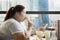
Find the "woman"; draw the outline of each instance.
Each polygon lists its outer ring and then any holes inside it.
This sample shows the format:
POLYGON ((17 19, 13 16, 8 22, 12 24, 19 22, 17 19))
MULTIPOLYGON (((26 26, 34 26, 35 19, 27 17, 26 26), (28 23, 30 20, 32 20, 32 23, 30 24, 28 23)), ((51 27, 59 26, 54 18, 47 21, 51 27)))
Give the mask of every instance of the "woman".
POLYGON ((22 27, 21 23, 24 21, 25 17, 26 14, 24 8, 25 10, 25 7, 21 5, 16 5, 15 7, 11 7, 8 11, 3 24, 1 26, 0 30, 1 34, 5 34, 2 36, 5 36, 5 39, 3 38, 2 40, 4 39, 5 40, 13 40, 11 39, 12 37, 16 40, 27 40, 27 38, 29 37, 25 36, 25 32, 27 28, 26 27, 22 27), (24 30, 24 28, 25 28, 25 29, 24 30))
MULTIPOLYGON (((28 38, 29 38, 31 34, 32 28, 33 25, 32 25, 31 21, 27 20, 28 21, 28 26, 29 27, 25 26, 24 22, 26 18, 27 19, 25 9, 25 7, 21 5, 16 5, 15 7, 11 7, 8 11, 5 18, 4 23, 1 25, 0 30, 1 40, 28 40, 28 38)), ((35 29, 34 32, 32 34, 36 33, 35 32, 35 29)), ((43 27, 43 29, 44 29, 44 28, 43 27)))

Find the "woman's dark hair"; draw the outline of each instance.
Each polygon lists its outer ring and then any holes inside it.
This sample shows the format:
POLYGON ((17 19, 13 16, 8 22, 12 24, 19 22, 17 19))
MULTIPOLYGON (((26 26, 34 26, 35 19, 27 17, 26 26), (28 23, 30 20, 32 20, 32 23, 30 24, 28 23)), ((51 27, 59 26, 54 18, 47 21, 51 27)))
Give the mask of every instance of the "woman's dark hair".
POLYGON ((12 18, 15 14, 17 12, 21 12, 25 7, 21 5, 16 5, 15 7, 11 7, 8 11, 4 20, 5 21, 8 19, 12 18))

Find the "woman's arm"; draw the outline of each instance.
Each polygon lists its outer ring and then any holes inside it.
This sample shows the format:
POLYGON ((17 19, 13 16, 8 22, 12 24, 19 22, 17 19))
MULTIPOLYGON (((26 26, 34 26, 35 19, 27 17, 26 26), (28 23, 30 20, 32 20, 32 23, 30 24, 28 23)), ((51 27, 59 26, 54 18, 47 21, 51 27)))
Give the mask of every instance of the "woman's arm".
POLYGON ((33 35, 36 34, 36 31, 45 31, 46 27, 48 27, 48 24, 47 24, 43 27, 41 27, 33 30, 31 34, 33 35))
POLYGON ((27 36, 31 36, 31 35, 33 24, 29 17, 25 16, 27 17, 25 18, 28 23, 28 28, 26 34, 27 36))
POLYGON ((30 37, 31 35, 33 25, 30 23, 28 23, 28 28, 26 33, 27 37, 30 37))
POLYGON ((16 33, 12 35, 15 40, 28 40, 28 39, 25 35, 24 36, 22 32, 18 33, 16 33))
POLYGON ((9 24, 9 28, 8 26, 10 32, 12 36, 15 40, 28 40, 28 37, 25 35, 23 30, 24 30, 20 24, 21 23, 13 22, 9 24))

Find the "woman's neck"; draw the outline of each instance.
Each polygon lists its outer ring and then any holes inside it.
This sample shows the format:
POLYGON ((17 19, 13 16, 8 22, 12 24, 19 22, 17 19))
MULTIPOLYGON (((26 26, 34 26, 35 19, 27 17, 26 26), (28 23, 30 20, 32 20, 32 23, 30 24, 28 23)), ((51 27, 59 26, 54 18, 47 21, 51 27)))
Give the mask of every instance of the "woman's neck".
POLYGON ((12 18, 19 22, 22 22, 17 18, 14 17, 12 18))

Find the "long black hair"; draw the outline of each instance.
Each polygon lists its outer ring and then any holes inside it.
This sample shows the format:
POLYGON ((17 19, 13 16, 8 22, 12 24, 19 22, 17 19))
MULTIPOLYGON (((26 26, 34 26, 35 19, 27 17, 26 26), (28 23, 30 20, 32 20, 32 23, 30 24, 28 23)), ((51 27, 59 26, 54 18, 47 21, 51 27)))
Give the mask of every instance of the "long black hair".
POLYGON ((16 5, 15 7, 11 7, 8 11, 4 20, 5 21, 11 18, 15 15, 16 12, 21 12, 25 7, 21 5, 16 5))

